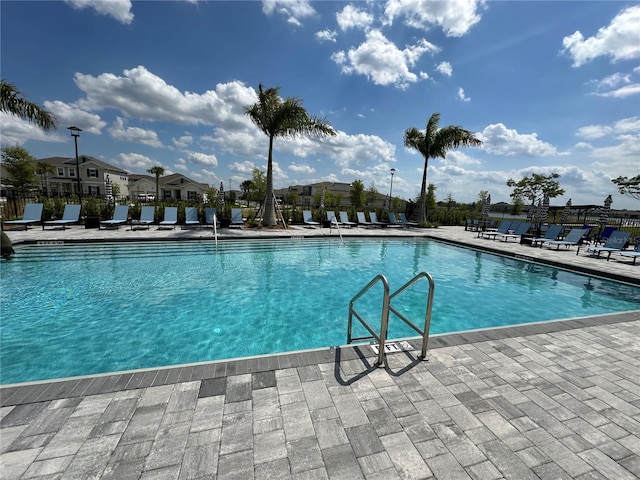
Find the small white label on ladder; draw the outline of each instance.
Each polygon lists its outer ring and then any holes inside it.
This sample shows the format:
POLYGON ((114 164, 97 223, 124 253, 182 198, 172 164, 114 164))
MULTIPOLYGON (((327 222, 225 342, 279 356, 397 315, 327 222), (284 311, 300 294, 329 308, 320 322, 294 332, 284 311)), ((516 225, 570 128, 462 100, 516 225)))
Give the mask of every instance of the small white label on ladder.
MULTIPOLYGON (((405 351, 411 351, 415 348, 409 343, 405 341, 401 341, 399 342, 385 343, 384 350, 385 348, 385 353, 393 353, 405 351)), ((376 345, 370 345, 373 351, 377 354, 379 353, 379 345, 375 344, 376 345)))

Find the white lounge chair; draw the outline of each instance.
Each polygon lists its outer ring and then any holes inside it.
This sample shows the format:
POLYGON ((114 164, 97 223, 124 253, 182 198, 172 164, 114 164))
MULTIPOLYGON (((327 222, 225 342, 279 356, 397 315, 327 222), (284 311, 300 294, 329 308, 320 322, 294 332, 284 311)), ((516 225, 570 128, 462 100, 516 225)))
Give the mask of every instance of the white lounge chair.
POLYGON ((321 224, 319 222, 313 221, 311 211, 309 210, 303 210, 303 220, 304 224, 314 227, 321 224))
POLYGON ((113 217, 109 220, 101 221, 99 225, 99 229, 102 227, 107 228, 114 227, 118 229, 120 225, 127 223, 129 205, 116 205, 115 208, 113 217))
POLYGON ((378 220, 377 215, 375 212, 369 211, 369 215, 371 222, 374 226, 384 227, 388 226, 388 223, 384 222, 378 220))
POLYGON ((357 226, 357 224, 358 223, 349 221, 348 215, 346 211, 340 211, 339 214, 340 221, 342 225, 346 227, 350 227, 357 226))
POLYGON ((42 229, 44 230, 46 226, 62 226, 62 229, 65 230, 67 225, 78 222, 80 217, 81 205, 79 204, 67 204, 65 206, 62 219, 56 220, 51 220, 43 222, 42 229))
POLYGON ((177 223, 177 213, 178 207, 165 207, 164 212, 164 217, 163 221, 159 222, 159 228, 165 228, 170 226, 174 230, 177 223))
POLYGON ((24 225, 25 230, 27 230, 29 225, 37 224, 41 222, 43 207, 43 203, 26 203, 25 206, 22 219, 3 222, 6 225, 24 225))
POLYGON ((573 228, 567 235, 563 240, 545 240, 540 242, 540 248, 542 248, 543 244, 547 243, 549 247, 556 246, 557 251, 560 246, 564 246, 568 249, 570 246, 577 245, 581 242, 588 229, 573 228))
POLYGON ((196 226, 200 227, 201 224, 198 218, 198 211, 196 207, 185 207, 185 226, 196 226))
POLYGON ((142 206, 141 211, 140 220, 131 220, 131 226, 132 230, 137 229, 149 229, 151 224, 155 221, 155 206, 142 206))
POLYGON ((214 221, 216 222, 216 226, 218 226, 220 222, 217 222, 217 214, 217 208, 213 207, 208 207, 206 208, 205 209, 205 226, 209 227, 209 226, 213 228, 214 221))
POLYGON ((366 227, 370 227, 374 226, 372 222, 367 221, 364 212, 356 212, 357 219, 358 225, 361 225, 366 227))

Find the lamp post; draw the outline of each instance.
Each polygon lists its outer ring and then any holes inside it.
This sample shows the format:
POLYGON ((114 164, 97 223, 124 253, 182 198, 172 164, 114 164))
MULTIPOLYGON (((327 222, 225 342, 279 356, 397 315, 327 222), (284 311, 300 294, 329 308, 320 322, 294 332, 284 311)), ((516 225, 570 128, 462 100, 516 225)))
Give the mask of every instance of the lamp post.
POLYGON ((75 126, 71 126, 67 128, 71 131, 71 135, 74 139, 75 147, 76 169, 77 182, 78 194, 80 201, 82 198, 82 189, 81 185, 79 164, 78 149, 78 145, 77 140, 82 129, 75 126))
POLYGON ((388 206, 389 212, 391 209, 392 192, 393 184, 393 178, 396 170, 395 168, 391 168, 390 170, 391 176, 390 188, 389 197, 389 201, 388 206))

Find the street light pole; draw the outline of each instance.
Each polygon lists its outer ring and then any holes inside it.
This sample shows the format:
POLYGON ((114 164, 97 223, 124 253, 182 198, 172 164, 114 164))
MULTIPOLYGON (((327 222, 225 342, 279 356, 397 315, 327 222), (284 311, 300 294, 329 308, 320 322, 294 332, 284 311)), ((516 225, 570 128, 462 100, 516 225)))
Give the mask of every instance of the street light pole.
POLYGON ((390 170, 391 176, 390 188, 389 197, 389 201, 388 206, 389 212, 391 209, 392 192, 393 184, 393 178, 396 170, 395 168, 391 168, 390 170))
POLYGON ((78 194, 80 201, 82 198, 82 189, 81 185, 79 164, 78 149, 78 145, 77 140, 82 129, 75 126, 71 126, 67 128, 71 131, 71 135, 74 139, 75 147, 76 169, 77 182, 78 194))

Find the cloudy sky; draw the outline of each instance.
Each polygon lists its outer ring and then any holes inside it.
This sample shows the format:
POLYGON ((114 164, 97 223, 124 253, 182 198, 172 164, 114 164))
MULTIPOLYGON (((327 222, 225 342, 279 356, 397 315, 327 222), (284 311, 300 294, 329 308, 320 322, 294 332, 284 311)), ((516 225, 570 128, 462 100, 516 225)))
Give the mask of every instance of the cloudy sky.
POLYGON ((419 194, 423 158, 403 146, 403 131, 412 127, 423 129, 431 113, 441 113, 441 126, 456 124, 474 132, 485 144, 480 148, 459 149, 429 163, 428 177, 440 201, 450 194, 459 202, 474 202, 482 189, 490 192, 494 201, 510 201, 506 179, 557 172, 566 194, 551 204, 600 204, 609 193, 614 198, 613 208, 640 208, 638 201, 619 195, 610 178, 640 174, 640 5, 633 1, 420 1, 402 0, 342 2, 294 0, 232 1, 138 1, 120 0, 0 1, 1 77, 57 116, 61 128, 49 134, 17 119, 0 113, 2 145, 23 145, 34 157, 75 156, 67 125, 82 127, 78 150, 138 174, 157 165, 211 185, 238 188, 255 167, 266 170, 267 138, 249 121, 242 108, 256 101, 257 85, 278 86, 283 97, 300 97, 309 113, 325 118, 339 134, 326 140, 300 138, 275 140, 275 187, 326 181, 352 182, 355 178, 388 194, 392 168, 396 168, 392 194, 409 199, 419 194))

